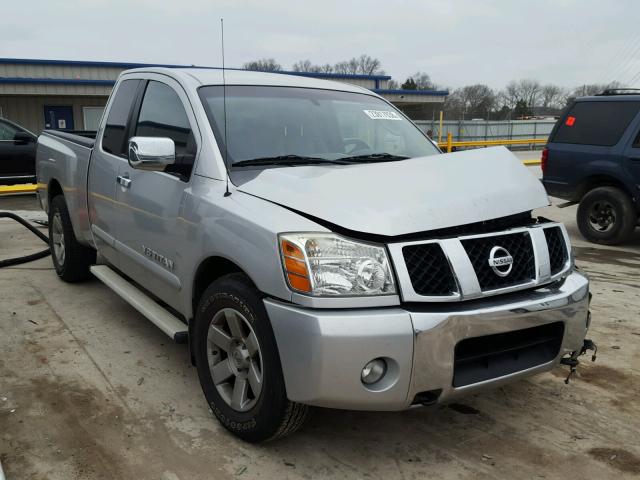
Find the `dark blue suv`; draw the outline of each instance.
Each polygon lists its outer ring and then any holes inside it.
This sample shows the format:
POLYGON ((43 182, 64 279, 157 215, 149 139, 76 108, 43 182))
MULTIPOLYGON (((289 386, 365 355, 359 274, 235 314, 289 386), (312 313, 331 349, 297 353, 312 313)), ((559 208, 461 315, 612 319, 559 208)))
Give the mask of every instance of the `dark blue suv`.
POLYGON ((580 231, 585 238, 593 242, 603 244, 617 244, 629 239, 638 222, 640 210, 640 91, 620 90, 609 90, 598 96, 578 98, 566 108, 550 135, 548 143, 542 154, 543 183, 549 195, 578 203, 577 222, 580 231))

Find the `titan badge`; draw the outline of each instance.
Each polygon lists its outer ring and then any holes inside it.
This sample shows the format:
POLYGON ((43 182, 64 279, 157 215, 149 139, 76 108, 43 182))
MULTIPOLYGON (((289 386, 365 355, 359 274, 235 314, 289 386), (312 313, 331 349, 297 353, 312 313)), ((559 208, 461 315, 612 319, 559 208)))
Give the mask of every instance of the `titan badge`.
POLYGON ((154 250, 144 245, 141 246, 144 255, 150 258, 164 267, 169 270, 173 270, 175 265, 174 261, 160 254, 154 250))

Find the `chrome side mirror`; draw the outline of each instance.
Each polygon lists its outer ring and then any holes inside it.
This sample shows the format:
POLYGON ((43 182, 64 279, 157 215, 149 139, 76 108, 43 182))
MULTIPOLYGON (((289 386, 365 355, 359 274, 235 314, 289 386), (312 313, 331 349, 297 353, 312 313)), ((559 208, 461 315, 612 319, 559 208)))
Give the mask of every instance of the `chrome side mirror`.
POLYGON ((131 167, 142 170, 157 171, 163 171, 167 166, 175 163, 175 145, 173 140, 169 138, 157 137, 132 137, 128 143, 128 160, 131 167))

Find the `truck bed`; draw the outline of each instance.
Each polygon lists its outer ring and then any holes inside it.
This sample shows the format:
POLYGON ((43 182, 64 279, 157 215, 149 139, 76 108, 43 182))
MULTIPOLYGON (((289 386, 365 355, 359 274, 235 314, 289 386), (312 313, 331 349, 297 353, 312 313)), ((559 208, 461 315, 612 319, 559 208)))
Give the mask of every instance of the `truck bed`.
POLYGON ((37 189, 42 207, 48 212, 48 202, 56 195, 63 194, 68 208, 76 238, 83 244, 90 245, 92 241, 89 229, 87 195, 87 179, 89 164, 95 141, 96 132, 82 131, 72 132, 52 130, 45 130, 38 138, 38 144, 36 156, 36 172, 38 185, 37 189))
POLYGON ((96 131, 80 130, 70 131, 48 130, 44 130, 43 133, 66 140, 72 142, 76 143, 82 146, 89 148, 93 148, 97 132, 96 131))

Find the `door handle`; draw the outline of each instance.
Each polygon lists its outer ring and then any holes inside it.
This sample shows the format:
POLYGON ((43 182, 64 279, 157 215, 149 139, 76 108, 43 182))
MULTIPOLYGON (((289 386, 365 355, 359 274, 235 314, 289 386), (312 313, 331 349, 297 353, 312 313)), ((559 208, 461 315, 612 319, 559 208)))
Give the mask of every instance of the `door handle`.
POLYGON ((129 188, 132 181, 131 179, 125 176, 124 176, 121 175, 117 176, 117 183, 121 185, 121 186, 125 188, 129 188))

